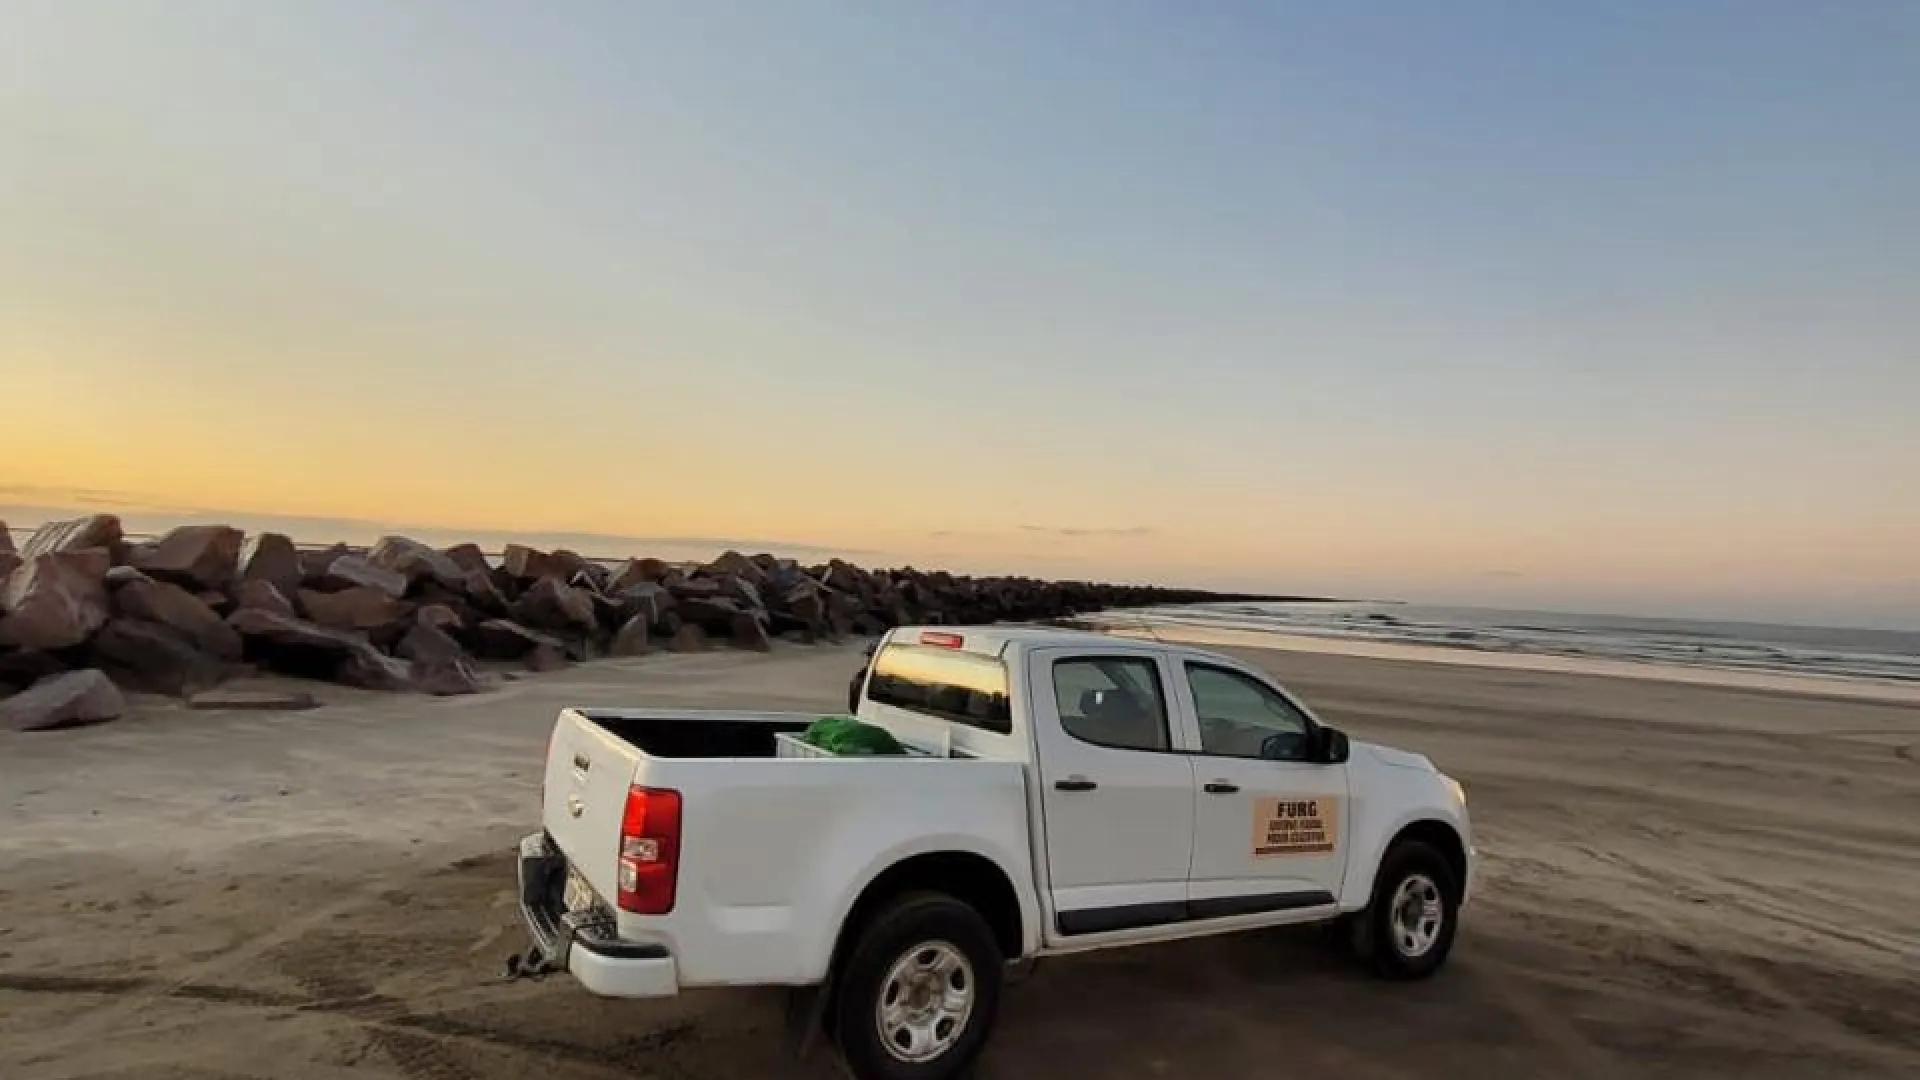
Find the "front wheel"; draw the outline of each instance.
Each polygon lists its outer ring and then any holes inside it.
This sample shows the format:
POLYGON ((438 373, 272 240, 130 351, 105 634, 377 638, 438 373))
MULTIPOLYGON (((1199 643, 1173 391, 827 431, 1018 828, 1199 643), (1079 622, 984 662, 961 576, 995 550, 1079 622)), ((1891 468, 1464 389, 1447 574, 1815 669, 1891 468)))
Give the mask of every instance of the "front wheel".
POLYGON ((943 1080, 959 1073, 979 1052, 995 1019, 1005 962, 987 924, 973 908, 946 895, 923 893, 901 897, 878 911, 860 934, 839 972, 833 1015, 835 1038, 853 1074, 861 1080, 943 1080))
POLYGON ((1382 859, 1369 906, 1357 915, 1353 924, 1353 940, 1357 953, 1379 976, 1404 980, 1425 978, 1441 968, 1449 954, 1456 934, 1460 891, 1449 863, 1433 847, 1416 841, 1402 841, 1393 845, 1382 859))

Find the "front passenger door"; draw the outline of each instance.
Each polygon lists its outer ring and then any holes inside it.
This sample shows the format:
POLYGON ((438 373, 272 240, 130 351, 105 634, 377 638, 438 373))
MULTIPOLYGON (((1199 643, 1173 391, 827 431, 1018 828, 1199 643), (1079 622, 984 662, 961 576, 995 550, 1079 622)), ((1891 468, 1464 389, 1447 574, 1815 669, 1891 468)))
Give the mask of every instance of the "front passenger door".
POLYGON ((1182 703, 1197 723, 1200 746, 1193 756, 1197 787, 1195 849, 1189 894, 1193 918, 1202 919, 1291 911, 1319 913, 1336 902, 1347 857, 1348 778, 1346 765, 1313 762, 1316 726, 1304 710, 1264 680, 1231 667, 1198 661, 1183 661, 1180 683, 1182 703))

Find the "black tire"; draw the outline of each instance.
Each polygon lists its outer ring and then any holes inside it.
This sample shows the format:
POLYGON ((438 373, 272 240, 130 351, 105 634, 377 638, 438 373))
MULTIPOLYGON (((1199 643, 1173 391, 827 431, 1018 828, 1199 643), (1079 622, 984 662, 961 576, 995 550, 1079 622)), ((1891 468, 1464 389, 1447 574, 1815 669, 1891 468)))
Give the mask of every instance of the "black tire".
MULTIPOLYGON (((1382 858, 1369 905, 1353 921, 1353 945, 1361 960, 1380 977, 1398 980, 1415 980, 1429 977, 1444 965, 1457 934, 1460 888, 1448 861, 1433 847, 1417 841, 1396 842, 1382 858), (1409 939, 1396 932, 1396 902, 1426 892, 1428 885, 1439 909, 1438 923, 1431 935, 1418 933, 1409 939)), ((1414 923, 1410 910, 1403 923, 1414 923)))
MULTIPOLYGON (((837 973, 829 1027, 853 1075, 860 1080, 942 1080, 960 1074, 979 1053, 995 1020, 1006 962, 987 923, 970 905, 940 893, 912 893, 888 902, 871 916, 841 960, 837 973), (918 953, 917 959, 945 957, 939 947, 949 947, 965 960, 965 981, 971 1004, 963 1019, 947 1029, 944 1048, 931 1059, 912 1061, 891 1049, 881 1027, 880 1008, 896 965, 918 953)), ((939 985, 953 985, 951 976, 934 976, 939 985)))

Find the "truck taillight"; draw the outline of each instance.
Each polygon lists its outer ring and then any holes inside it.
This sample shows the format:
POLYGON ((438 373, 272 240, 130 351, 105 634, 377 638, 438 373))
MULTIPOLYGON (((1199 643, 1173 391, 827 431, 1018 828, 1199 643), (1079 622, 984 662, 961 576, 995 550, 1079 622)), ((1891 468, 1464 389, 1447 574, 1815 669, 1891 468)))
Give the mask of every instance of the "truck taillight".
POLYGON ((678 791, 631 786, 623 811, 618 865, 617 904, 622 910, 636 914, 659 915, 670 913, 675 901, 681 831, 681 797, 678 791))
POLYGON ((964 645, 964 636, 958 633, 935 631, 922 631, 919 639, 921 644, 931 646, 958 649, 964 645))

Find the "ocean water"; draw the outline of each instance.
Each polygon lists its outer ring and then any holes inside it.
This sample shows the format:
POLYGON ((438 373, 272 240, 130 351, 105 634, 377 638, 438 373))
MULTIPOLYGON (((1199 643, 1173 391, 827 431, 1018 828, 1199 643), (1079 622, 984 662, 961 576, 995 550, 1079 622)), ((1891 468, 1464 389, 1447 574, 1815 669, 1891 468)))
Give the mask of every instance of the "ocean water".
POLYGON ((1920 632, 1384 603, 1234 603, 1146 609, 1108 614, 1100 620, 1118 630, 1134 624, 1299 636, 1513 654, 1652 663, 1780 675, 1806 675, 1896 682, 1920 687, 1920 632))

